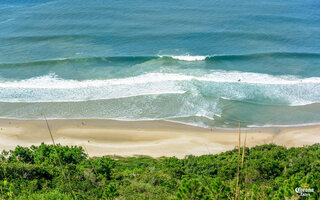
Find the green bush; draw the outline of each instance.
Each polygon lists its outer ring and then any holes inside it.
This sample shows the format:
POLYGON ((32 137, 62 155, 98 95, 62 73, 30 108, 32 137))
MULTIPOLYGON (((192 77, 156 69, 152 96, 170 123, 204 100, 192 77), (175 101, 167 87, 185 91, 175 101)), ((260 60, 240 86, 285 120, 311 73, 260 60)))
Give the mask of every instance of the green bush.
MULTIPOLYGON (((13 151, 3 151, 0 156, 0 199, 71 199, 75 198, 80 199, 218 199, 235 199, 238 164, 238 150, 236 149, 216 155, 190 156, 180 159, 173 157, 156 159, 144 156, 134 157, 108 157, 88 158, 81 147, 55 146, 43 144, 39 146, 31 146, 30 148, 18 146, 13 151), (64 169, 60 167, 57 155, 60 159, 64 169)), ((289 149, 271 144, 272 145, 262 145, 245 149, 247 168, 240 168, 239 184, 240 190, 240 199, 296 199, 300 196, 293 190, 297 187, 307 186, 315 191, 308 196, 299 199, 320 199, 320 144, 309 146, 289 149)))

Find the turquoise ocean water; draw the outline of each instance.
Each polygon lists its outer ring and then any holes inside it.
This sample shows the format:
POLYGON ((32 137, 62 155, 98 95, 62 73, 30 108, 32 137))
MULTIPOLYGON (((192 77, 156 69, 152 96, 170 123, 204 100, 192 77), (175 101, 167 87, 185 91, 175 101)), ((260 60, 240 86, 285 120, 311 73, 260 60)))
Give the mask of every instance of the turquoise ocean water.
POLYGON ((320 123, 320 2, 316 0, 245 1, 215 0, 192 1, 186 0, 148 1, 144 0, 130 1, 66 0, 46 1, 0 0, 0 118, 39 119, 44 112, 48 118, 98 118, 128 120, 154 120, 161 119, 207 127, 235 127, 239 118, 244 126, 267 126, 307 124, 320 123))

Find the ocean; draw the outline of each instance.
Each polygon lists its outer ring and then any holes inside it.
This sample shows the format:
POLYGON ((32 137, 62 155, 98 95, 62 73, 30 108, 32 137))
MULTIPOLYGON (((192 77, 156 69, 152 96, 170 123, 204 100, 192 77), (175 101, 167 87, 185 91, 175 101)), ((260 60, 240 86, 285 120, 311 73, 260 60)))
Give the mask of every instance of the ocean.
POLYGON ((316 0, 257 0, 253 1, 207 0, 200 1, 182 0, 151 1, 141 0, 132 1, 64 0, 45 1, 41 0, 0 0, 0 118, 41 119, 43 113, 49 118, 82 118, 113 119, 130 121, 143 120, 165 120, 205 127, 215 127, 228 128, 236 127, 240 119, 242 127, 280 126, 291 126, 320 123, 320 2, 316 0))

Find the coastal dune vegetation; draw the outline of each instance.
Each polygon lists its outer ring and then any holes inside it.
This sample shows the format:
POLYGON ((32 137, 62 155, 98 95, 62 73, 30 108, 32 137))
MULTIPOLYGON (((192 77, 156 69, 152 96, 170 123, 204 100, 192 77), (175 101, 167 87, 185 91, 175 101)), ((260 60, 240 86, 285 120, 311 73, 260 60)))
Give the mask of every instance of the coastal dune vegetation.
POLYGON ((187 156, 183 159, 172 157, 151 158, 146 156, 124 157, 116 156, 90 157, 82 146, 73 146, 49 145, 42 143, 41 145, 28 147, 17 146, 14 150, 2 151, 0 158, 0 199, 258 199, 311 199, 318 200, 320 188, 320 143, 309 146, 288 148, 272 144, 268 144, 247 148, 238 148, 215 155, 187 156), (298 187, 311 187, 314 192, 307 193, 311 196, 300 197, 294 190, 298 187))

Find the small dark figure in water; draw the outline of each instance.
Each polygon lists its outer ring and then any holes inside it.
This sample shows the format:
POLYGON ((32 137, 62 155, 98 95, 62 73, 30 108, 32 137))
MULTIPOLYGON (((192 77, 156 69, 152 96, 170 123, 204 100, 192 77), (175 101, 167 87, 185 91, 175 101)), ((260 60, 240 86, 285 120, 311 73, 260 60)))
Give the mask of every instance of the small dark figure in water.
POLYGON ((238 79, 238 82, 242 81, 240 80, 242 79, 238 79))

